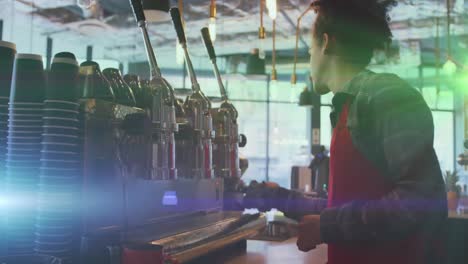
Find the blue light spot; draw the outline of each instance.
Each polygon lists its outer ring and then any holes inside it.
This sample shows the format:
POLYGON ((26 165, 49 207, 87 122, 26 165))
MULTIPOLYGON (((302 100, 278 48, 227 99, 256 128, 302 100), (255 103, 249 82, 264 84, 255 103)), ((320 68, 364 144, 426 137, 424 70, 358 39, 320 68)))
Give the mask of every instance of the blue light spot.
POLYGON ((166 191, 164 194, 162 203, 163 205, 176 206, 178 204, 178 200, 177 196, 176 191, 166 191))

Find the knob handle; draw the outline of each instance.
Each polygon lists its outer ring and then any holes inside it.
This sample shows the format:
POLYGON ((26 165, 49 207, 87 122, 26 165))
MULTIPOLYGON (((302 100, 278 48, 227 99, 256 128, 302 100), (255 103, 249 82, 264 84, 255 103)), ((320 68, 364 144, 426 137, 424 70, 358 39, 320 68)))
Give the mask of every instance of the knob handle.
POLYGON ((146 21, 143 8, 141 0, 130 0, 130 3, 133 10, 133 12, 137 22, 146 21))
POLYGON ((216 58, 215 50, 214 49, 209 30, 207 27, 205 27, 201 29, 202 38, 203 40, 209 56, 211 60, 215 60, 216 58))
POLYGON ((184 44, 186 43, 186 39, 184 30, 183 26, 180 12, 178 8, 172 8, 171 7, 170 12, 173 22, 179 41, 180 44, 184 44))

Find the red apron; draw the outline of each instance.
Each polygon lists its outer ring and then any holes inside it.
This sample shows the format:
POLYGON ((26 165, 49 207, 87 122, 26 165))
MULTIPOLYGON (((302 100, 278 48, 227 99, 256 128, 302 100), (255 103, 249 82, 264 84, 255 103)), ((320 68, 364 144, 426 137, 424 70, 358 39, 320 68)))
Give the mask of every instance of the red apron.
MULTIPOLYGON (((329 194, 328 207, 339 206, 345 203, 355 200, 363 201, 376 200, 387 194, 391 187, 384 182, 384 178, 374 165, 363 156, 354 146, 347 126, 347 122, 349 103, 346 103, 343 108, 333 134, 330 151, 330 165, 329 194)), ((422 263, 422 247, 420 242, 415 236, 409 239, 401 241, 372 243, 370 244, 356 243, 352 244, 328 244, 328 264, 415 264, 422 263)))

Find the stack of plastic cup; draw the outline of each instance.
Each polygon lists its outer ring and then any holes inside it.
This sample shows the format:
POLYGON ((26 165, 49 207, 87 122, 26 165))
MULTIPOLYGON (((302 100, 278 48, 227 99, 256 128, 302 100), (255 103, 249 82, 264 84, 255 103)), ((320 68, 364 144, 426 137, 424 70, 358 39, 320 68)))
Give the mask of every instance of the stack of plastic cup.
MULTIPOLYGON (((16 53, 16 45, 13 43, 4 41, 0 41, 0 197, 5 197, 5 167, 6 153, 8 129, 8 106, 10 94, 11 81, 14 61, 16 53)), ((0 202, 0 255, 4 254, 6 249, 5 246, 5 234, 6 216, 4 212, 5 203, 0 202)))
POLYGON ((0 41, 0 173, 2 173, 0 181, 4 178, 3 171, 4 173, 4 163, 6 155, 6 140, 8 125, 8 106, 10 94, 11 81, 14 61, 16 53, 16 45, 13 43, 4 41, 0 41))
POLYGON ((40 164, 40 179, 38 195, 38 206, 36 228, 35 251, 39 254, 56 256, 65 259, 69 259, 73 256, 76 219, 78 219, 77 208, 79 209, 78 188, 81 177, 81 141, 79 135, 79 105, 77 101, 78 64, 74 55, 68 52, 56 53, 51 68, 44 106, 43 115, 42 146, 40 164))
POLYGON ((39 177, 42 125, 42 114, 45 89, 45 80, 42 60, 41 56, 33 54, 17 54, 14 64, 9 109, 6 166, 6 191, 10 202, 7 211, 7 253, 12 255, 33 253, 36 215, 37 187, 39 177))

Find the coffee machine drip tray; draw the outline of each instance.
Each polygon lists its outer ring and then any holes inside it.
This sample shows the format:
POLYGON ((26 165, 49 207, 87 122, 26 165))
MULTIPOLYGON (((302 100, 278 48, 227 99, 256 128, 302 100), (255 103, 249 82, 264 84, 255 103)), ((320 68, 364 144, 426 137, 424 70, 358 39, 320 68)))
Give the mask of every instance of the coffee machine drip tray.
POLYGON ((227 218, 208 226, 174 235, 158 240, 151 242, 153 244, 162 245, 165 253, 174 257, 179 261, 183 263, 217 250, 221 249, 229 245, 252 237, 258 234, 260 230, 264 229, 266 222, 265 218, 262 214, 236 216, 233 213, 232 218, 227 218))

